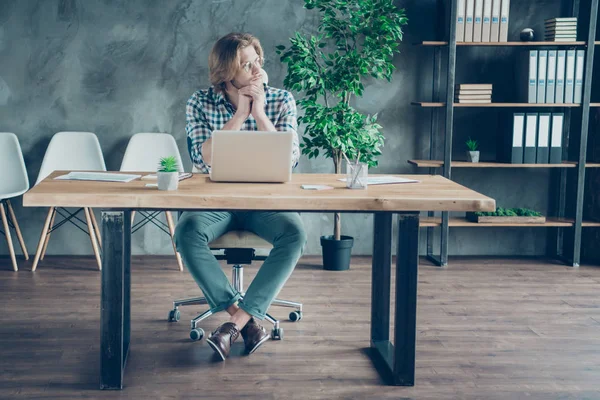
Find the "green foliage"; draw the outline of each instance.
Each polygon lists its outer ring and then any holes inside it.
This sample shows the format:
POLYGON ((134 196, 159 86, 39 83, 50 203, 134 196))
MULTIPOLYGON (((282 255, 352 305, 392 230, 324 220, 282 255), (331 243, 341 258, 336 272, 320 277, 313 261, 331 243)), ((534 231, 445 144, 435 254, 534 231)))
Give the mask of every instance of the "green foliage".
POLYGON ((477 151, 479 145, 477 141, 470 138, 466 141, 466 145, 469 151, 477 151))
POLYGON ((317 36, 298 32, 290 39, 291 46, 276 46, 281 61, 287 64, 287 75, 283 81, 286 89, 303 93, 304 97, 297 102, 304 113, 297 122, 306 124, 301 151, 311 159, 321 154, 333 159, 337 174, 343 157, 347 160, 354 159, 367 163, 371 167, 375 166, 385 140, 376 116, 364 116, 350 105, 351 96, 362 96, 364 89, 363 81, 367 78, 384 79, 390 81, 395 68, 392 61, 403 35, 401 27, 408 22, 404 9, 397 9, 393 0, 305 0, 305 9, 317 9, 321 15, 317 36))
POLYGON ((158 172, 178 172, 178 166, 176 158, 173 156, 168 156, 166 157, 162 157, 160 160, 158 168, 158 172))
POLYGON ((543 215, 539 212, 525 208, 506 208, 498 207, 495 212, 475 212, 474 214, 478 216, 517 216, 538 217, 543 215))

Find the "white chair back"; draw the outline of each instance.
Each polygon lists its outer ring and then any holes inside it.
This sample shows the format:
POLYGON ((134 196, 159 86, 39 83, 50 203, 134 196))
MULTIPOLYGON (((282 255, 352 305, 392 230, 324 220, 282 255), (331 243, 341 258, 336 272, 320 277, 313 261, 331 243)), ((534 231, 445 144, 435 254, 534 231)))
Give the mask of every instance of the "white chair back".
POLYGON ((9 199, 21 195, 29 189, 29 182, 22 152, 17 136, 13 133, 5 132, 0 132, 0 199, 9 199))
POLYGON ((58 132, 52 138, 46 151, 36 183, 36 185, 54 171, 58 170, 99 171, 106 171, 106 167, 100 144, 96 135, 90 132, 58 132))
POLYGON ((124 155, 121 166, 120 171, 156 172, 158 170, 159 162, 162 157, 175 156, 180 172, 184 172, 181 156, 175 140, 172 135, 165 133, 137 133, 130 138, 129 142, 124 155))

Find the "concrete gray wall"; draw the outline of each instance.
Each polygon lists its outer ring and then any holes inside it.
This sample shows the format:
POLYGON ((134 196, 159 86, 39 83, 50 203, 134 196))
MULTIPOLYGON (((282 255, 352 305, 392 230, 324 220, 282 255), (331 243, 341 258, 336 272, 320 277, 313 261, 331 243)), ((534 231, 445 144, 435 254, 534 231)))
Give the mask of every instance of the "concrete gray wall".
MULTIPOLYGON (((129 137, 136 132, 168 132, 175 136, 188 171, 191 167, 187 154, 184 127, 186 101, 194 90, 208 86, 207 58, 212 44, 221 36, 231 31, 248 31, 260 38, 266 54, 266 66, 272 86, 281 87, 286 71, 275 53, 275 45, 290 43, 287 39, 297 30, 314 32, 318 14, 302 9, 303 1, 259 0, 166 1, 150 0, 45 0, 1 0, 0 5, 0 131, 15 132, 20 139, 31 183, 35 182, 46 147, 55 132, 69 130, 95 132, 99 137, 109 171, 118 169, 129 137)), ((410 105, 413 100, 430 100, 432 80, 432 49, 411 45, 416 41, 436 39, 435 0, 405 0, 396 4, 407 9, 409 20, 400 54, 395 57, 396 72, 391 83, 368 81, 363 97, 355 103, 364 112, 379 114, 386 138, 384 153, 374 173, 427 173, 406 164, 408 159, 429 157, 430 112, 410 105)), ((549 172, 530 170, 455 170, 453 178, 462 184, 496 198, 499 205, 531 207, 545 212, 548 201, 549 172)), ((545 250, 545 229, 452 229, 450 245, 450 254, 543 254, 545 250)), ((512 72, 516 54, 514 49, 461 49, 459 53, 457 83, 493 82, 495 101, 508 101, 514 88, 512 72)), ((482 159, 494 157, 498 110, 456 110, 455 159, 463 159, 463 141, 469 136, 482 141, 482 159)), ((515 38, 523 27, 534 26, 540 33, 544 18, 557 16, 560 10, 555 1, 537 1, 535 6, 528 2, 512 2, 510 37, 515 38)), ((89 239, 70 225, 53 233, 47 254, 91 254, 89 239)), ((343 215, 343 233, 355 236, 354 254, 370 254, 372 237, 371 218, 367 215, 343 215)), ((34 254, 46 213, 45 209, 22 208, 20 198, 16 202, 16 211, 30 253, 34 254)), ((151 226, 133 235, 133 252, 137 254, 170 254, 172 250, 168 237, 151 226)), ((332 233, 332 215, 302 215, 310 238, 305 254, 320 254, 319 236, 332 233)), ((331 160, 308 160, 303 157, 297 172, 333 172, 331 160)), ((6 242, 0 240, 0 254, 7 254, 6 242)))

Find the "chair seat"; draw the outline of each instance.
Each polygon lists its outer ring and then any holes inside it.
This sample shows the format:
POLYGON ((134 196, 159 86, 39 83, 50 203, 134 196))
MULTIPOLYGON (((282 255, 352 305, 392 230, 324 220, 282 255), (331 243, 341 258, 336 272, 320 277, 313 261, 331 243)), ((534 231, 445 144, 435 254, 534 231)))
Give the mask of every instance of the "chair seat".
POLYGON ((271 244, 254 233, 247 231, 229 231, 209 244, 210 247, 216 249, 239 248, 272 248, 271 244))
POLYGON ((20 196, 21 195, 25 193, 28 189, 26 188, 15 192, 9 193, 0 193, 0 200, 9 199, 20 196))

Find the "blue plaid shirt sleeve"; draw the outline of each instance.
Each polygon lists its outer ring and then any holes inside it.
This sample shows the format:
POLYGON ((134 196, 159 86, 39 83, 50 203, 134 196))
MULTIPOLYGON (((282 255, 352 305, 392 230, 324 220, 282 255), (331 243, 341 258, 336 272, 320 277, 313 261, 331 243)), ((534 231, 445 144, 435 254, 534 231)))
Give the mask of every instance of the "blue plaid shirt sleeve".
POLYGON ((296 103, 291 93, 286 92, 282 103, 282 109, 278 119, 275 124, 275 128, 279 131, 293 131, 292 168, 295 168, 298 164, 300 155, 299 142, 297 131, 298 126, 297 119, 297 112, 296 103))
POLYGON ((200 100, 195 92, 186 104, 186 130, 189 154, 193 162, 200 172, 205 173, 209 173, 210 169, 209 166, 204 163, 201 151, 203 143, 211 137, 212 131, 207 119, 201 107, 200 100))

